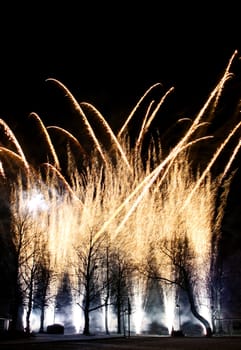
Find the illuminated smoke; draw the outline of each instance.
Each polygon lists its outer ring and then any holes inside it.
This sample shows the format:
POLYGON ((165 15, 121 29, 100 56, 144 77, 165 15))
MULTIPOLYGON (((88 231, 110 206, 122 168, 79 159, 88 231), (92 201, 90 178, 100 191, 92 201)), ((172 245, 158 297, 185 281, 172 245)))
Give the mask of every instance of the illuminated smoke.
MULTIPOLYGON (((175 280, 177 272, 173 263, 180 253, 192 274, 192 288, 198 312, 211 323, 211 306, 210 275, 212 259, 218 253, 214 250, 213 231, 218 232, 219 227, 214 225, 214 218, 219 224, 224 213, 220 211, 217 218, 216 206, 217 190, 230 168, 233 158, 231 154, 223 173, 214 178, 211 173, 212 167, 227 144, 239 128, 240 124, 233 128, 223 142, 215 150, 203 169, 194 169, 192 162, 192 148, 212 139, 212 135, 203 135, 203 131, 210 120, 208 109, 214 114, 226 81, 230 78, 229 70, 236 53, 231 59, 222 78, 212 92, 203 107, 191 123, 186 132, 165 156, 161 153, 162 147, 162 139, 156 148, 151 143, 147 148, 148 152, 143 161, 143 143, 153 120, 173 89, 168 90, 158 102, 152 100, 149 104, 134 147, 129 144, 128 126, 136 111, 153 90, 162 85, 156 83, 145 93, 116 136, 103 117, 91 104, 83 103, 79 104, 63 84, 54 79, 48 79, 64 92, 80 119, 80 127, 85 129, 94 147, 89 159, 84 148, 74 134, 57 126, 45 127, 37 114, 32 114, 43 134, 47 148, 52 156, 49 163, 42 164, 40 169, 32 169, 14 135, 3 121, 0 121, 11 147, 1 147, 1 174, 5 180, 9 169, 9 158, 14 159, 16 166, 21 163, 21 175, 15 183, 11 183, 11 193, 12 213, 17 223, 23 221, 26 214, 31 223, 28 239, 32 238, 33 230, 40 250, 45 249, 50 255, 49 268, 55 272, 56 278, 51 285, 51 294, 55 296, 64 273, 69 273, 73 290, 80 290, 76 276, 76 267, 79 263, 75 248, 80 247, 82 253, 86 252, 91 238, 95 242, 100 241, 101 250, 105 248, 107 239, 110 249, 120 249, 126 252, 126 261, 139 269, 132 276, 131 304, 133 309, 132 320, 134 330, 138 334, 148 329, 147 290, 151 259, 157 277, 170 282, 175 280), (51 133, 64 135, 68 145, 66 149, 68 164, 66 172, 61 169, 61 158, 50 137, 51 133), (75 156, 71 151, 71 143, 84 158, 85 169, 79 169, 75 156), (96 126, 97 122, 108 142, 104 144, 97 136, 96 126), (178 243, 182 247, 177 251, 178 243)), ((163 298, 162 324, 171 332, 176 323, 176 308, 179 289, 170 283, 165 283, 159 282, 163 298)), ((77 332, 83 327, 83 314, 81 308, 76 304, 83 305, 83 295, 72 292, 74 301, 71 310, 73 324, 77 332)), ((65 322, 60 315, 55 319, 55 303, 47 310, 46 323, 65 322)), ((114 319, 113 310, 109 309, 109 319, 114 319)), ((103 313, 97 320, 101 324, 104 318, 103 313)), ((30 244, 26 248, 33 252, 34 247, 30 244)), ((236 156, 238 148, 234 152, 236 156)))

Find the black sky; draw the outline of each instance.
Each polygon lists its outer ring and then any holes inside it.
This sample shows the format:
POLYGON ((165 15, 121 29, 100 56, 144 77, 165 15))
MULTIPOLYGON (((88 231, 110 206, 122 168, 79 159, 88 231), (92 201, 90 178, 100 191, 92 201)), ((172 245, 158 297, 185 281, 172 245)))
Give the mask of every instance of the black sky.
POLYGON ((10 10, 3 9, 0 36, 1 53, 0 58, 0 117, 14 127, 26 119, 29 112, 36 112, 46 122, 60 111, 54 88, 45 82, 47 78, 55 78, 65 84, 79 101, 87 101, 93 103, 112 124, 119 124, 120 119, 126 118, 127 114, 146 90, 155 82, 162 82, 165 90, 172 86, 176 87, 174 102, 178 109, 184 109, 204 99, 217 82, 234 50, 241 48, 238 14, 234 8, 218 5, 213 7, 195 4, 169 2, 168 6, 162 2, 154 1, 132 4, 116 2, 112 5, 106 2, 93 2, 86 3, 78 1, 73 3, 48 5, 12 6, 10 10))

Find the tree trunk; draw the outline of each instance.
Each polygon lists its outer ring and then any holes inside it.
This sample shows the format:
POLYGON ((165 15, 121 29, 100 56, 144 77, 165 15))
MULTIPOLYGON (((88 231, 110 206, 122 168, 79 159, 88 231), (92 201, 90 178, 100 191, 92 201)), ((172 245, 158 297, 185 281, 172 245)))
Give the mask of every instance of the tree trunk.
POLYGON ((110 291, 109 271, 109 249, 107 245, 106 252, 106 257, 107 255, 106 264, 106 281, 107 287, 105 302, 105 330, 107 335, 109 335, 108 322, 108 307, 110 291))
POLYGON ((119 298, 118 296, 117 307, 117 333, 120 334, 121 334, 121 303, 119 299, 119 298))
POLYGON ((84 310, 84 327, 83 334, 88 336, 90 335, 89 322, 89 308, 86 307, 84 310))
POLYGON ((33 276, 31 276, 31 279, 29 288, 30 290, 29 289, 28 302, 28 307, 26 315, 26 333, 29 334, 30 334, 31 330, 30 323, 30 317, 32 310, 33 294, 33 276))
POLYGON ((108 322, 108 300, 106 297, 105 306, 105 330, 107 335, 109 335, 108 322))
POLYGON ((11 330, 16 331, 22 331, 24 327, 23 328, 22 317, 22 295, 20 289, 20 287, 18 281, 18 273, 17 275, 13 292, 13 298, 11 316, 12 316, 11 327, 10 325, 11 330))
POLYGON ((44 333, 44 327, 45 311, 45 307, 44 302, 41 306, 40 322, 40 326, 39 333, 44 333))
POLYGON ((196 308, 192 291, 189 281, 188 274, 186 271, 183 271, 185 285, 186 287, 187 294, 189 301, 192 314, 204 325, 206 332, 206 337, 211 337, 212 335, 212 330, 210 324, 204 317, 199 314, 196 308))

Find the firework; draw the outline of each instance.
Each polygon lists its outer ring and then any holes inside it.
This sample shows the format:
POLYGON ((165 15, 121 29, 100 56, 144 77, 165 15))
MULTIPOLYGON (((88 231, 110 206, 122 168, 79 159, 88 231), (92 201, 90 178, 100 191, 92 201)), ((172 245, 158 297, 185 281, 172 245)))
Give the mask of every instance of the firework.
MULTIPOLYGON (((107 282, 103 279, 104 263, 103 251, 108 247, 110 252, 122 252, 126 266, 131 266, 130 288, 126 297, 130 298, 133 310, 132 325, 137 333, 146 331, 148 315, 147 305, 148 285, 149 278, 155 278, 162 293, 162 305, 160 310, 166 323, 169 333, 175 322, 175 308, 180 286, 186 287, 190 296, 191 308, 196 318, 207 328, 212 328, 211 309, 212 301, 210 275, 217 252, 224 203, 216 210, 218 193, 226 178, 240 146, 239 142, 223 168, 215 178, 212 173, 213 166, 232 137, 238 132, 241 123, 237 124, 206 161, 204 169, 193 167, 192 163, 195 147, 213 139, 213 135, 203 134, 215 113, 226 82, 231 76, 230 70, 232 62, 237 55, 236 51, 229 61, 224 74, 197 115, 193 120, 186 118, 189 122, 189 127, 165 157, 161 138, 146 146, 146 139, 152 122, 173 90, 169 89, 158 101, 151 99, 143 119, 133 146, 129 141, 128 126, 143 102, 147 100, 153 90, 159 88, 161 84, 155 84, 144 94, 116 135, 98 110, 89 103, 78 103, 65 85, 54 79, 47 80, 62 90, 79 118, 79 127, 85 131, 91 145, 91 151, 87 150, 80 139, 68 130, 54 125, 47 127, 36 113, 31 114, 42 136, 48 155, 48 161, 35 168, 27 158, 14 134, 4 121, 1 121, 5 143, 0 149, 1 161, 1 173, 3 181, 9 185, 12 233, 15 247, 19 249, 18 264, 18 278, 22 289, 28 287, 32 276, 28 271, 36 262, 40 265, 42 256, 49 256, 48 269, 54 272, 55 278, 50 287, 50 294, 55 297, 64 274, 69 273, 72 289, 71 293, 76 305, 81 305, 83 311, 83 282, 76 271, 84 271, 87 256, 102 262, 95 265, 95 277, 102 286, 107 282), (65 142, 60 155, 54 141, 59 136, 65 142), (95 249, 97 255, 87 255, 95 249), (63 157, 68 165, 63 167, 63 157), (181 275, 181 270, 185 270, 185 275, 181 275)), ((72 305, 73 319, 76 319, 77 309, 72 305)), ((106 292, 97 296, 103 301, 106 296, 106 292)), ((79 314, 79 319, 83 319, 83 315, 79 314)))

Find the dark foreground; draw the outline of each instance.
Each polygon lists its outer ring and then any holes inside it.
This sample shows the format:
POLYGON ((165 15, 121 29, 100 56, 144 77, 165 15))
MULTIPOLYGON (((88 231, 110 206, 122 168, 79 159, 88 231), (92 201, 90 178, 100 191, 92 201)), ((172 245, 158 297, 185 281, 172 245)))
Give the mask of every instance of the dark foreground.
POLYGON ((22 350, 30 350, 28 349, 37 350, 88 350, 111 349, 118 350, 135 350, 133 349, 144 350, 148 349, 155 350, 231 350, 241 350, 241 337, 232 337, 192 338, 186 337, 180 338, 170 337, 134 336, 127 338, 121 337, 99 338, 101 339, 96 338, 90 339, 86 338, 74 339, 64 337, 61 339, 33 339, 35 340, 28 339, 24 341, 8 341, 0 343, 0 350, 11 350, 15 349, 22 350))

